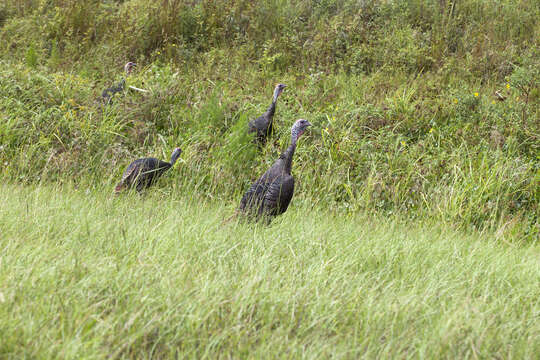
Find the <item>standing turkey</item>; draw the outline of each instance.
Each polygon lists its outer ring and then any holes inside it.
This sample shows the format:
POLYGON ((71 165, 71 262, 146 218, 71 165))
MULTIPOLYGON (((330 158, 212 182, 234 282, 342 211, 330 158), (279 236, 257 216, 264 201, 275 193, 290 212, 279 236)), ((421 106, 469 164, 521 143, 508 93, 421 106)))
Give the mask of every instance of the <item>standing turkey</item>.
POLYGON ((248 133, 256 133, 256 141, 261 145, 265 145, 267 138, 271 133, 273 129, 273 119, 276 107, 277 100, 279 96, 283 91, 286 85, 282 84, 277 84, 275 88, 272 102, 267 111, 257 118, 249 122, 248 127, 248 133))
POLYGON ((291 131, 291 143, 289 146, 266 172, 252 185, 242 198, 239 210, 245 214, 254 217, 258 219, 262 216, 272 217, 284 213, 287 209, 293 195, 294 189, 294 179, 291 174, 292 160, 296 147, 298 139, 311 124, 310 122, 304 119, 299 119, 293 125, 291 131))
POLYGON ((179 148, 175 148, 172 154, 170 162, 166 162, 155 158, 144 158, 133 161, 124 172, 121 180, 115 188, 115 192, 118 193, 126 188, 134 188, 139 192, 150 186, 166 171, 172 167, 183 151, 179 148))
MULTIPOLYGON (((125 86, 126 80, 124 77, 118 84, 114 85, 113 86, 106 89, 102 92, 102 99, 105 104, 110 104, 114 95, 125 90, 125 86)), ((137 65, 133 62, 129 62, 125 64, 124 69, 126 76, 126 77, 131 73, 133 69, 137 65)))

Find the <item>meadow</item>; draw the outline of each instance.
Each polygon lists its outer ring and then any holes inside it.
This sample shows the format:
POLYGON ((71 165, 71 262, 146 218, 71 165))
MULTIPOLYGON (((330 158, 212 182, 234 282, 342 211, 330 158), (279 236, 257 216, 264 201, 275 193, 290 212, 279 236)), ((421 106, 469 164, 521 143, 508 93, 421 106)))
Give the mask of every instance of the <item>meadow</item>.
POLYGON ((395 218, 360 215, 345 217, 315 208, 308 202, 299 203, 267 227, 235 222, 223 223, 223 214, 231 211, 220 203, 172 193, 153 192, 141 197, 135 194, 116 197, 107 192, 56 186, 2 185, 0 217, 2 232, 2 254, 0 268, 0 354, 2 358, 196 358, 502 358, 533 359, 540 350, 539 247, 531 244, 511 245, 492 235, 464 234, 435 222, 412 223, 395 218))
POLYGON ((0 244, 0 357, 63 358, 269 357, 342 358, 532 358, 539 352, 540 198, 540 2, 531 0, 390 1, 324 0, 315 1, 135 0, 9 0, 0 3, 0 244), (271 165, 290 140, 290 126, 300 117, 315 125, 300 139, 292 167, 297 184, 290 209, 266 228, 230 218, 247 188, 271 165), (166 160, 177 145, 184 150, 178 163, 143 197, 129 192, 116 198, 111 193, 126 166, 135 158, 153 156, 166 160), (267 110, 276 82, 288 85, 278 101, 272 140, 259 149, 247 134, 247 122, 267 110), (139 66, 125 81, 148 92, 127 90, 104 107, 99 95, 123 77, 122 66, 132 60, 139 66))

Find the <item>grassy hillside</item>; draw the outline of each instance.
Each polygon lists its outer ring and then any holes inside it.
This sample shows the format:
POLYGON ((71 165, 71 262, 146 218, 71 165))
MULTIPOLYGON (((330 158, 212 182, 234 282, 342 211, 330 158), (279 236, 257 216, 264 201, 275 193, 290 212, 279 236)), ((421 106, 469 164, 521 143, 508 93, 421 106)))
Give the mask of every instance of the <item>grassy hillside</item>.
POLYGON ((2 178, 17 183, 66 182, 87 188, 112 186, 128 163, 136 157, 149 155, 167 158, 177 144, 184 149, 183 161, 160 185, 235 204, 246 187, 271 163, 287 144, 289 127, 299 116, 309 119, 315 126, 301 141, 293 169, 300 183, 294 198, 343 213, 372 212, 382 215, 399 214, 412 218, 430 217, 460 227, 495 230, 508 238, 538 241, 540 209, 540 51, 540 4, 536 1, 398 1, 180 1, 9 1, 0 4, 0 154, 2 178), (275 140, 259 151, 245 134, 247 121, 263 112, 268 105, 276 81, 289 85, 278 102, 275 140), (101 91, 121 78, 123 65, 129 59, 140 65, 127 84, 150 90, 146 95, 129 91, 105 109, 97 102, 101 91), (506 100, 499 102, 496 91, 506 100))
POLYGON ((393 218, 354 215, 345 217, 313 207, 309 202, 298 203, 269 227, 254 227, 234 222, 223 224, 223 214, 230 211, 220 203, 170 192, 152 192, 144 197, 127 195, 116 198, 102 188, 95 191, 55 186, 0 186, 1 263, 0 268, 0 358, 168 358, 177 355, 189 358, 243 357, 266 358, 504 358, 534 359, 540 350, 538 245, 530 244, 511 245, 502 241, 502 235, 466 235, 430 221, 409 225, 393 218))

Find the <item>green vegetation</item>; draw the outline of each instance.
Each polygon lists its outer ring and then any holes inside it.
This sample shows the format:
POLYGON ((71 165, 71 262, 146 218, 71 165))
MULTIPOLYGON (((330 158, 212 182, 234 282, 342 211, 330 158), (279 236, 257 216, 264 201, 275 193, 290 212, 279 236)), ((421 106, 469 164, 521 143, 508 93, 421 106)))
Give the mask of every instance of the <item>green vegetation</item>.
POLYGON ((510 246, 494 236, 464 235, 433 223, 411 224, 392 219, 354 215, 344 218, 313 208, 309 202, 298 203, 269 227, 221 221, 226 210, 221 203, 170 193, 151 192, 144 196, 112 196, 109 191, 54 187, 2 185, 0 193, 0 220, 2 251, 0 271, 0 358, 169 358, 176 354, 194 358, 234 357, 273 358, 293 357, 320 358, 534 358, 540 349, 538 245, 510 246))
POLYGON ((2 176, 10 181, 29 183, 40 181, 72 182, 88 186, 113 185, 126 164, 138 156, 169 157, 171 149, 178 145, 184 149, 184 162, 174 173, 172 183, 184 191, 235 202, 250 183, 266 168, 286 145, 290 125, 299 117, 308 118, 315 126, 302 141, 293 169, 301 182, 297 195, 319 206, 346 212, 375 211, 385 215, 399 213, 410 218, 431 217, 463 228, 502 230, 511 238, 538 241, 540 209, 540 49, 540 4, 536 1, 383 1, 367 2, 347 0, 307 1, 157 1, 29 1, 6 1, 0 8, 0 83, 2 124, 0 129, 2 176), (263 112, 269 104, 275 82, 289 84, 277 107, 275 140, 259 152, 245 135, 247 121, 263 112), (139 68, 127 84, 152 91, 145 95, 132 91, 116 98, 113 106, 104 109, 98 104, 101 91, 119 79, 126 60, 139 62, 139 68), (507 100, 499 101, 496 91, 507 100))
POLYGON ((534 358, 539 349, 540 136, 540 2, 533 0, 390 1, 326 0, 310 1, 248 0, 122 0, 7 0, 0 3, 0 210, 0 357, 86 358, 171 357, 178 353, 194 357, 275 357, 406 358, 534 358), (292 168, 298 184, 290 209, 268 227, 221 221, 230 217, 248 186, 269 166, 288 143, 290 126, 301 116, 315 125, 300 140, 292 168), (114 198, 111 192, 128 162, 145 155, 167 159, 176 145, 184 149, 180 161, 144 197, 130 193, 114 198), (289 85, 278 101, 273 139, 260 150, 246 133, 248 121, 266 110, 277 82, 289 85), (127 78, 127 84, 149 92, 127 90, 106 107, 99 102, 102 90, 120 81, 126 61, 138 62, 138 69, 127 78))

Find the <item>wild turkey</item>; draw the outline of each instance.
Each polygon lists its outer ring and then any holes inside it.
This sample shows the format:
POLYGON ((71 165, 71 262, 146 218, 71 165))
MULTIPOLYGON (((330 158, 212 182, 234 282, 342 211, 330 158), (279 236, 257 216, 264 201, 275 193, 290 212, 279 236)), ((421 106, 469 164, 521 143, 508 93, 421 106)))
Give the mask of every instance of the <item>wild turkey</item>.
POLYGON ((153 184, 164 172, 172 167, 183 151, 179 148, 175 148, 172 154, 170 162, 166 162, 155 158, 144 158, 133 161, 124 172, 121 180, 114 189, 117 194, 125 188, 134 188, 139 192, 153 184))
POLYGON ((239 210, 245 214, 259 219, 263 215, 270 218, 285 212, 292 198, 294 190, 294 179, 291 174, 292 160, 296 147, 298 139, 311 123, 304 119, 298 119, 291 128, 291 143, 289 146, 266 172, 252 185, 242 198, 239 210))
POLYGON ((282 84, 277 84, 274 91, 273 100, 267 111, 257 118, 249 122, 248 127, 248 133, 256 133, 256 140, 259 144, 264 145, 268 136, 272 132, 273 128, 273 117, 275 112, 277 100, 279 96, 283 91, 286 85, 282 84))
MULTIPOLYGON (((110 104, 113 96, 117 93, 122 92, 125 90, 125 86, 126 80, 124 77, 120 82, 115 85, 104 90, 101 95, 104 103, 106 104, 110 104)), ((126 77, 131 73, 133 69, 137 65, 133 62, 129 62, 125 64, 124 69, 126 76, 126 77)))

